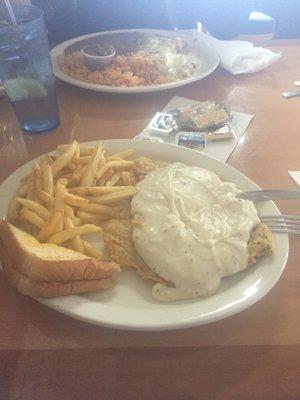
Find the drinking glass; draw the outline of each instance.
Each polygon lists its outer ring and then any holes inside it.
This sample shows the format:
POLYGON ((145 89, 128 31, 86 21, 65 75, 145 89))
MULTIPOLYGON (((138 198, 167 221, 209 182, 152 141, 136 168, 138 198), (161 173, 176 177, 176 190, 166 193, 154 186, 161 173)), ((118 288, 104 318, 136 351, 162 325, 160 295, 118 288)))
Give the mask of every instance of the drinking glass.
POLYGON ((59 116, 56 97, 55 86, 55 79, 53 75, 48 45, 47 32, 44 22, 42 10, 35 6, 14 6, 13 9, 17 21, 17 25, 13 25, 9 19, 6 8, 0 7, 0 78, 19 122, 23 130, 34 133, 46 131, 55 128, 59 123, 59 116))

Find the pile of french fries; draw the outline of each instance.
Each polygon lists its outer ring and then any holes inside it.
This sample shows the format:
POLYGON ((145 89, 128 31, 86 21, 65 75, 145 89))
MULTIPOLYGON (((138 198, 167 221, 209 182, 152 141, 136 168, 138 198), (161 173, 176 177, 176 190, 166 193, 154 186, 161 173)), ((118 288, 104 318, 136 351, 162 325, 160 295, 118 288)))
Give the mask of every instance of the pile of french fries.
POLYGON ((136 161, 128 160, 133 154, 133 150, 129 149, 113 155, 107 156, 100 140, 94 147, 80 145, 76 140, 68 145, 58 145, 57 150, 57 156, 44 155, 39 161, 34 163, 32 171, 23 179, 10 204, 7 216, 8 220, 19 226, 26 226, 26 230, 43 243, 51 243, 67 247, 81 253, 98 259, 102 257, 101 252, 81 236, 91 233, 102 233, 101 222, 111 218, 119 218, 121 209, 115 204, 125 199, 129 199, 138 192, 136 186, 137 180, 132 170, 136 161))

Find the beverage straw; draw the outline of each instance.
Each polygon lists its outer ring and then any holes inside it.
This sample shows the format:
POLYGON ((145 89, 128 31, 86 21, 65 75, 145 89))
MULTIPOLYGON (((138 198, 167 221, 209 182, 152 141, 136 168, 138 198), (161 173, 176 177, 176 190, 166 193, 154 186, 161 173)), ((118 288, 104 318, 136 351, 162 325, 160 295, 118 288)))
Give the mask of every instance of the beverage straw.
POLYGON ((9 14, 9 16, 13 25, 17 25, 17 21, 13 11, 12 7, 10 3, 10 0, 4 0, 5 4, 7 8, 7 10, 9 14))

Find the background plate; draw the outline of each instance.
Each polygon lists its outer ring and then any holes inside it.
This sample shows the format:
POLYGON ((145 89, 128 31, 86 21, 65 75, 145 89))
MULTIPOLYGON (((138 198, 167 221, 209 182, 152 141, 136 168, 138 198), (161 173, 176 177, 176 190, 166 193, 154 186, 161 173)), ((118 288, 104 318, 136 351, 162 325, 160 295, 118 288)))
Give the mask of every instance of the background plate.
MULTIPOLYGON (((241 311, 258 301, 273 287, 282 274, 287 259, 289 247, 288 235, 279 234, 275 236, 275 252, 273 256, 262 259, 254 266, 233 276, 224 279, 220 288, 213 296, 166 304, 157 302, 152 299, 151 292, 152 284, 140 278, 130 270, 126 270, 121 273, 114 288, 88 294, 67 296, 53 299, 35 299, 51 308, 75 318, 95 324, 122 329, 147 330, 164 330, 181 328, 205 324, 222 319, 241 311)), ((137 155, 143 155, 159 160, 164 160, 172 162, 178 161, 188 164, 206 168, 216 173, 224 180, 234 182, 241 190, 254 190, 259 188, 254 182, 232 167, 207 156, 195 151, 171 145, 134 140, 106 140, 104 145, 108 153, 118 152, 127 148, 134 148, 137 155)), ((22 177, 32 169, 33 160, 17 170, 4 181, 0 187, 0 216, 4 216, 11 198, 22 177)), ((260 214, 280 214, 279 210, 271 200, 263 203, 258 203, 258 210, 260 214)))
POLYGON ((212 73, 217 67, 219 63, 219 57, 215 50, 208 44, 204 38, 199 35, 199 39, 195 43, 195 39, 186 33, 171 31, 144 29, 137 29, 135 30, 122 30, 96 33, 82 36, 64 42, 52 49, 51 54, 54 75, 58 78, 72 85, 95 91, 117 93, 140 93, 158 91, 169 89, 185 85, 202 79, 212 73), (159 35, 170 38, 183 37, 195 50, 195 54, 200 56, 203 64, 203 68, 201 73, 188 78, 169 83, 157 85, 133 87, 122 87, 98 85, 81 81, 64 74, 59 68, 55 60, 58 55, 65 54, 69 48, 76 48, 76 44, 81 41, 92 40, 98 37, 106 37, 106 38, 115 34, 127 33, 129 32, 146 33, 159 35))

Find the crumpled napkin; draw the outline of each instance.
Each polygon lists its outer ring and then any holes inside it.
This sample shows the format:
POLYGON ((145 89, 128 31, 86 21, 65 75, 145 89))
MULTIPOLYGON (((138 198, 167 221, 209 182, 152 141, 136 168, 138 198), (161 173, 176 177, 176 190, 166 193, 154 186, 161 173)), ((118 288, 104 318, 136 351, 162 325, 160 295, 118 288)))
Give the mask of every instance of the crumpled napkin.
POLYGON ((291 177, 296 183, 296 184, 300 186, 300 171, 288 171, 288 172, 291 177))
POLYGON ((249 73, 254 73, 266 68, 281 57, 281 53, 275 53, 268 49, 260 47, 255 47, 252 42, 244 41, 237 41, 219 40, 209 35, 194 30, 192 31, 187 31, 197 38, 197 36, 205 39, 218 53, 220 57, 220 65, 229 72, 235 75, 249 73))

